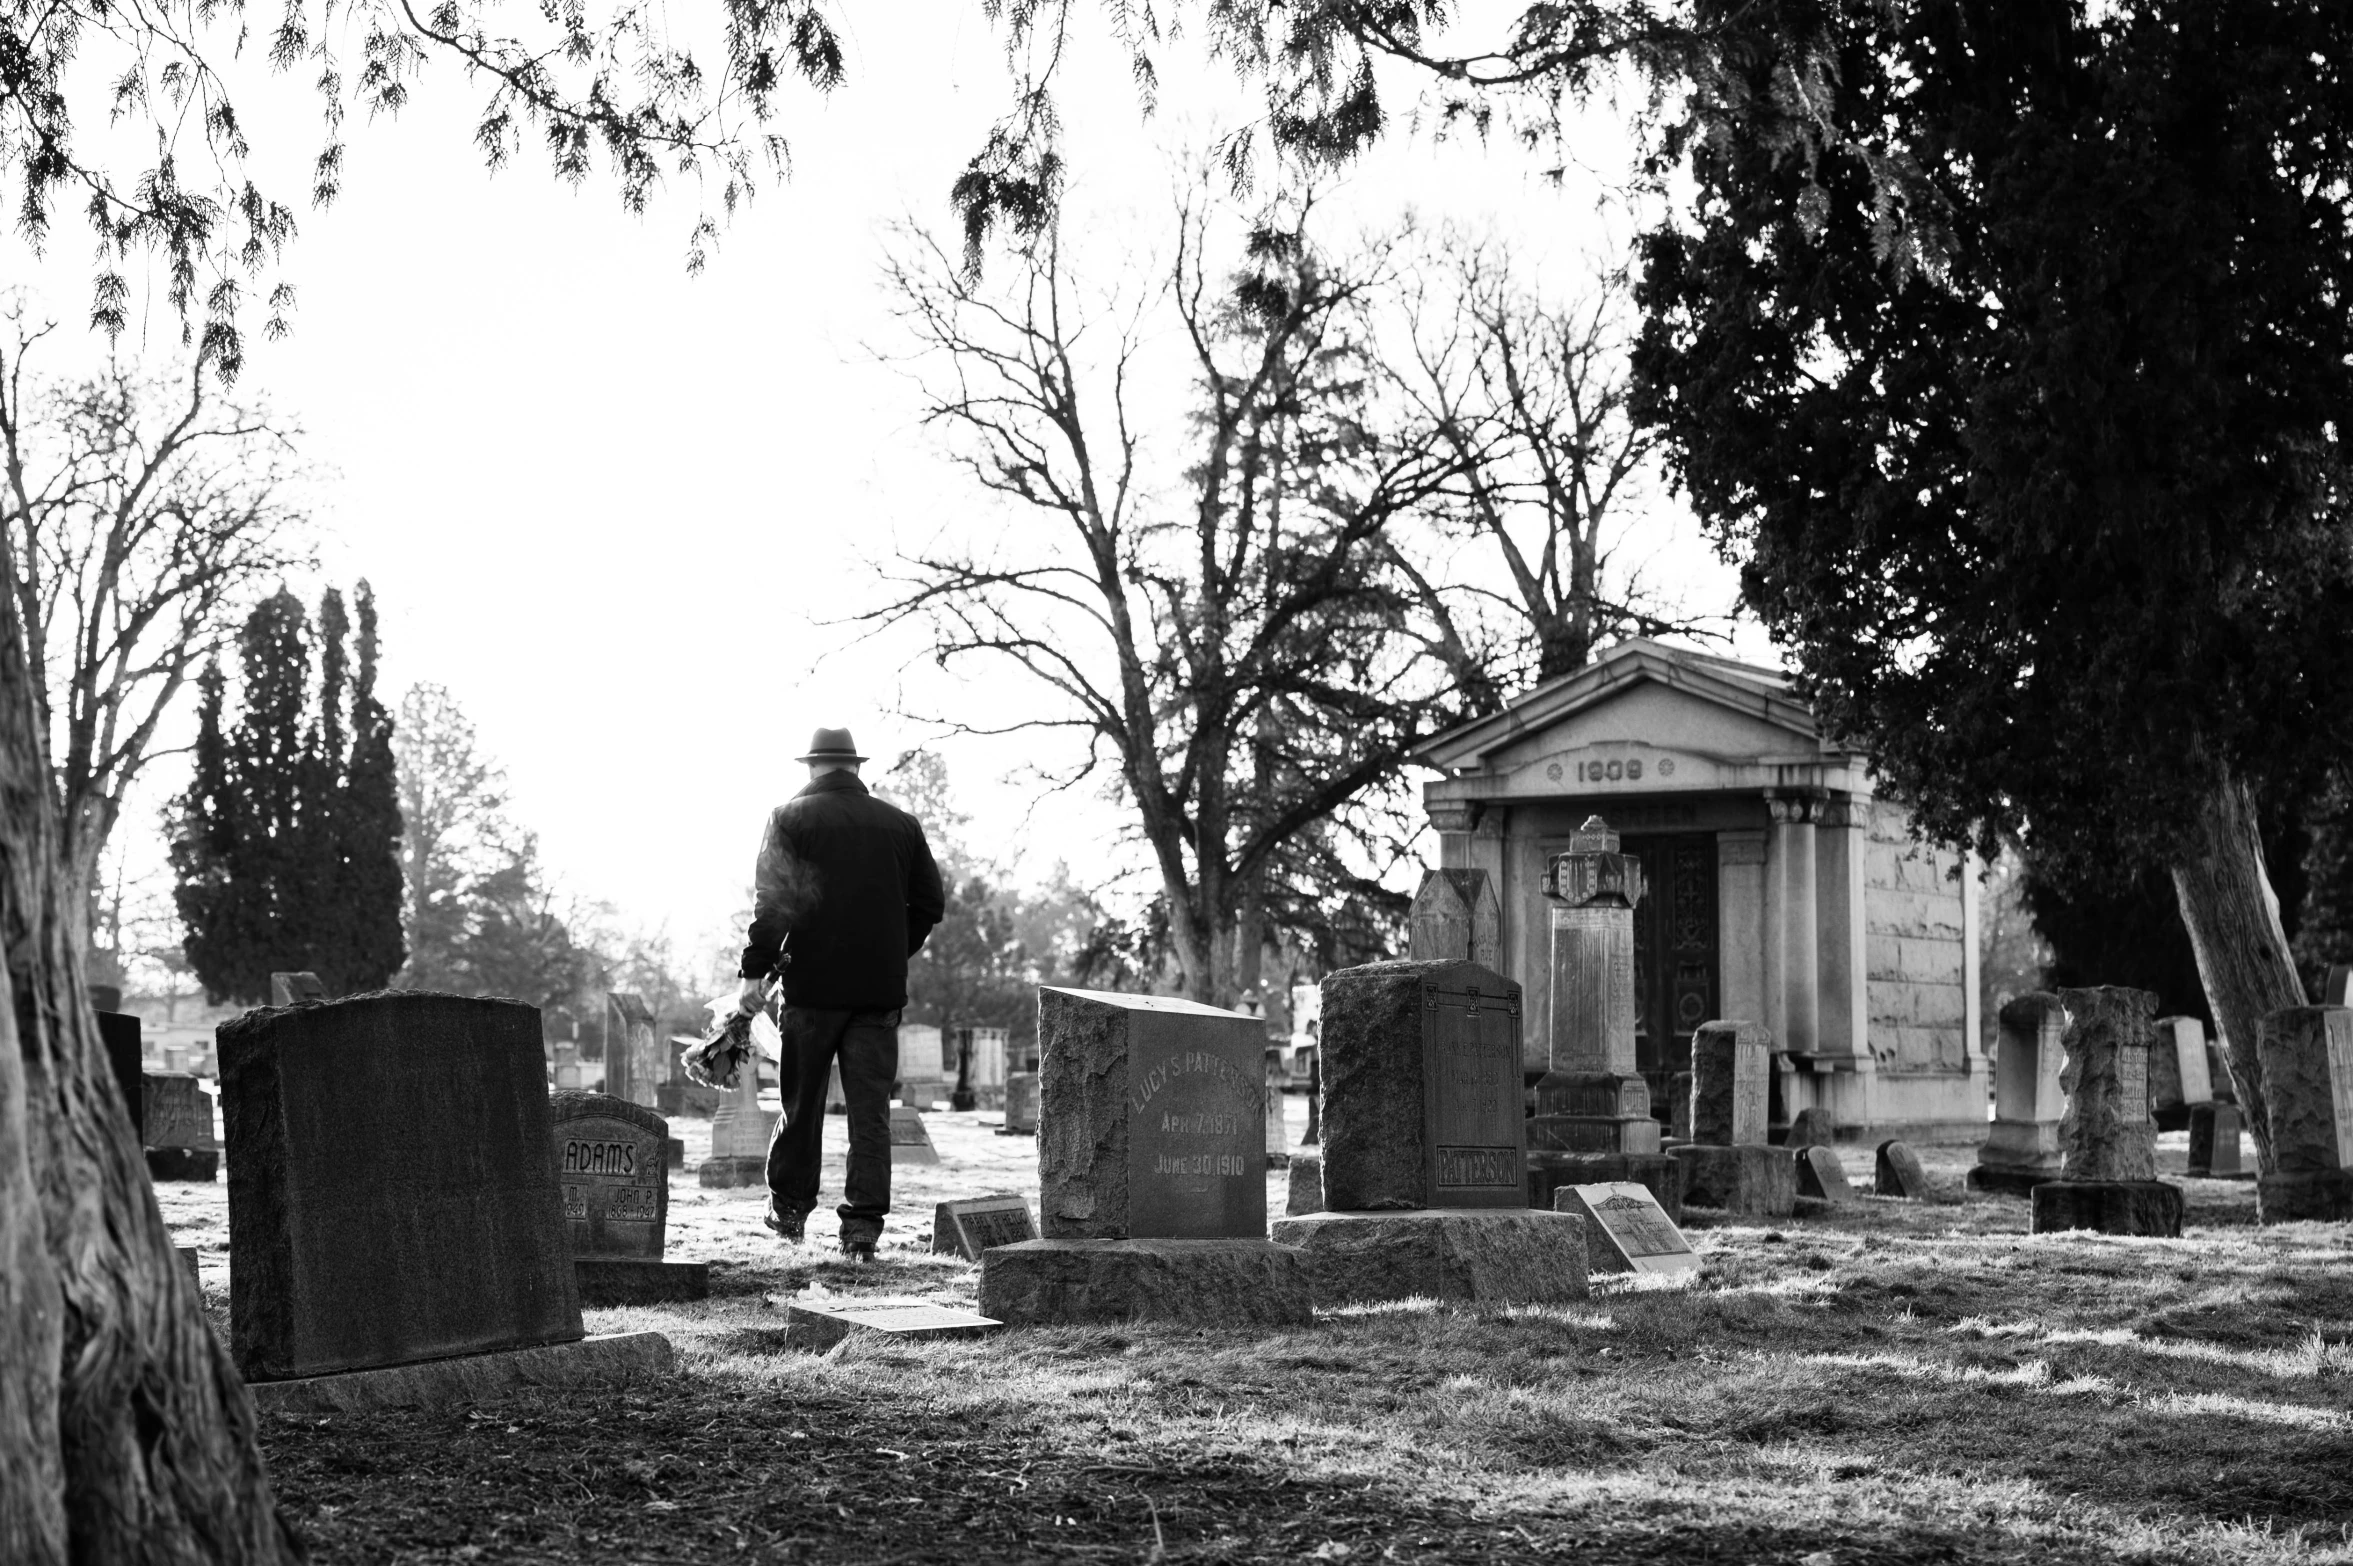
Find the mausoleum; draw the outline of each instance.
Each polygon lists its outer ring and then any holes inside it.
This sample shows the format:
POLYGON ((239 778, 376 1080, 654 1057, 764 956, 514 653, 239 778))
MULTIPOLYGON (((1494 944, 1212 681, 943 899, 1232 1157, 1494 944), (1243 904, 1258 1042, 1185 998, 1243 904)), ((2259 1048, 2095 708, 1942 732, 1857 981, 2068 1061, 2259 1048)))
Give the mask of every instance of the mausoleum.
POLYGON ((1439 868, 1484 870, 1502 907, 1498 967, 1524 988, 1526 1070, 1546 1069, 1551 1010, 1545 868, 1587 816, 1600 815, 1642 863, 1647 891, 1635 914, 1637 1062, 1663 1119, 1674 1074, 1689 1070, 1692 1030, 1712 1019, 1755 1021, 1769 1029, 1774 1053, 1773 1122, 1818 1105, 1846 1132, 1979 1140, 1987 1124, 1987 1068, 1977 1020, 1977 879, 1955 851, 1911 840, 1907 811, 1875 797, 1868 756, 1825 737, 1783 673, 1638 638, 1605 651, 1588 667, 1537 686, 1502 712, 1443 734, 1416 754, 1443 776, 1424 787, 1425 809, 1439 836, 1439 868))

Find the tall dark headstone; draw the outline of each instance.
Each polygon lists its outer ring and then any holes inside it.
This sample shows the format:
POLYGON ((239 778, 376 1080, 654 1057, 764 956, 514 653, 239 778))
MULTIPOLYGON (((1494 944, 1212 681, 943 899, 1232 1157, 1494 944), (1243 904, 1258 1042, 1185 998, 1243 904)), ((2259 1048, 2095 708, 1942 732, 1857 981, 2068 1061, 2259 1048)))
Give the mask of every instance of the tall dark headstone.
POLYGON ((108 1054, 110 1067, 119 1087, 134 1132, 144 1136, 143 1054, 142 1023, 140 1017, 99 1009, 95 1014, 102 1040, 108 1054))
POLYGON ((232 1350, 247 1380, 275 1380, 580 1340, 583 1331, 555 1161, 538 1011, 519 1002, 388 991, 334 1002, 252 1011, 218 1028, 229 1155, 232 1350))
POLYGON ((2125 1235, 2172 1237, 2180 1235, 2183 1203, 2180 1187, 2156 1179, 2156 1128, 2152 1117, 2148 1059, 2156 1040, 2156 996, 2149 991, 2112 986, 2065 989, 2058 996, 2066 1018, 2061 1089, 2066 1098, 2059 1128, 2061 1178, 2032 1187, 2034 1233, 2084 1228, 2125 1235))

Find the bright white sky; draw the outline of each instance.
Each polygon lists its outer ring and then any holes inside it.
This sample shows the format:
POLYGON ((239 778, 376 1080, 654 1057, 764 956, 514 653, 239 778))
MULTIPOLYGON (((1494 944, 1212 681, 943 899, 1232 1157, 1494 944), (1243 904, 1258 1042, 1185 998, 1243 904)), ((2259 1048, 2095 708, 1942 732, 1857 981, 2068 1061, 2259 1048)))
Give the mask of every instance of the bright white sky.
MULTIPOLYGON (((415 681, 447 685, 509 774, 514 817, 540 832, 545 859, 570 893, 614 903, 624 919, 699 943, 737 908, 764 812, 801 780, 791 761, 817 724, 845 724, 879 757, 934 737, 894 715, 909 647, 860 651, 820 622, 871 601, 880 588, 860 557, 886 553, 894 533, 990 524, 989 512, 916 425, 913 389, 866 348, 895 341, 876 270, 882 225, 905 215, 947 226, 949 185, 1006 99, 999 41, 972 0, 911 0, 858 11, 850 23, 850 85, 828 101, 784 95, 794 173, 739 218, 700 279, 681 266, 692 193, 675 191, 642 220, 624 216, 606 183, 569 191, 531 161, 489 177, 468 144, 477 92, 446 63, 431 69, 398 123, 353 126, 342 201, 303 216, 286 274, 301 290, 293 337, 251 346, 245 384, 302 421, 310 453, 337 471, 320 498, 327 575, 372 580, 383 611, 387 701, 415 681)), ((1491 226, 1569 287, 1627 222, 1603 223, 1592 179, 1553 188, 1524 153, 1395 133, 1332 202, 1351 226, 1388 224, 1407 208, 1491 226)), ((1096 41, 1067 64, 1062 91, 1079 199, 1110 221, 1157 221, 1173 146, 1233 122, 1247 103, 1185 43, 1169 48, 1160 114, 1143 121, 1117 58, 1096 41)), ((1038 810, 1014 774, 1038 740, 943 744, 978 845, 1040 876, 1060 857, 1090 877, 1109 873, 1116 812, 1100 801, 1038 810)), ((316 114, 301 85, 258 77, 240 102, 284 194, 304 194, 316 114)), ((1728 607, 1733 578, 1673 515, 1632 547, 1694 607, 1728 607)), ((68 323, 87 311, 86 249, 70 211, 42 262, 7 240, 5 267, 68 323)), ((917 668, 910 704, 1006 717, 1033 711, 1041 696, 1003 680, 952 690, 917 668)), ((160 358, 177 344, 159 280, 133 279, 141 316, 123 347, 160 358)), ((1599 113, 1577 155, 1612 177, 1624 161, 1614 117, 1599 113)), ((152 838, 152 808, 126 818, 123 832, 152 838)), ((1752 632, 1735 652, 1770 656, 1752 632)))

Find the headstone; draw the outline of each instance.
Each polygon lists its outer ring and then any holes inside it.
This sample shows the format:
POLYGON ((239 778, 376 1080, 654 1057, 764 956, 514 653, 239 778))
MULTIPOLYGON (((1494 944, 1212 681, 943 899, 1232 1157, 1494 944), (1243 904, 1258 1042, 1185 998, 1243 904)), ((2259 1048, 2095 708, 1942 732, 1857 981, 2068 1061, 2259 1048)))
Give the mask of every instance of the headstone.
POLYGON ((1875 1155, 1874 1190, 1878 1196, 1920 1201, 1930 1200, 1932 1190, 1919 1154, 1910 1146, 1898 1139, 1880 1142, 1875 1155))
POLYGON ((2345 1221, 2353 1218, 2353 1008, 2326 1006, 2286 1008, 2263 1017, 2258 1034, 2258 1054, 2274 1167, 2258 1179, 2258 1221, 2267 1224, 2304 1220, 2345 1221))
POLYGON ((1667 1136, 1678 1143, 1692 1141, 1692 1092, 1695 1073, 1688 1071, 1671 1073, 1669 1080, 1669 1115, 1667 1136))
POLYGON ((1662 1210, 1647 1187, 1632 1182, 1566 1187, 1556 1195, 1560 1211, 1582 1215, 1589 1225, 1588 1266, 1591 1271, 1630 1271, 1638 1273, 1671 1273, 1694 1270, 1700 1265, 1686 1238, 1662 1210))
POLYGON ((559 1091, 576 1091, 582 1087, 582 1074, 577 1044, 567 1042, 554 1045, 553 1085, 559 1091))
POLYGON ((2193 1016, 2160 1017, 2156 1023, 2156 1040, 2150 1053, 2149 1068, 2152 1118, 2161 1130, 2178 1130, 2186 1127, 2191 1106, 2211 1101, 2204 1023, 2193 1016))
POLYGON ((2195 1177, 2225 1179, 2245 1178, 2250 1172, 2242 1168, 2240 1139, 2243 1127, 2236 1105, 2227 1103, 2211 1103, 2193 1106, 2189 1117, 2187 1173, 2195 1177))
POLYGON ((919 1111, 927 1111, 948 1098, 948 1085, 954 1078, 954 1067, 949 1061, 954 1049, 948 1034, 938 1026, 927 1024, 901 1024, 897 1031, 898 1053, 898 1096, 903 1104, 919 1111))
POLYGON ((796 1298, 787 1304, 787 1347, 807 1352, 825 1353, 853 1335, 865 1333, 898 1340, 937 1340, 976 1337, 1003 1326, 1003 1321, 969 1311, 918 1299, 829 1297, 820 1299, 796 1298))
POLYGON ((1038 1129, 1038 1075, 1033 1072, 1010 1073, 1006 1078, 1004 1107, 1005 1123, 998 1134, 1034 1136, 1038 1129))
POLYGON ((2058 1135, 2062 1159, 2061 1178, 2034 1186, 2032 1228, 2037 1233, 2083 1228, 2124 1235, 2175 1237, 2180 1234, 2183 1206, 2180 1188, 2156 1179, 2156 1128, 2151 1117, 2148 1058, 2155 1039, 2156 996, 2148 991, 2113 986, 2062 990, 2059 997, 2066 1020, 2061 1088, 2066 1100, 2058 1135))
POLYGON ((659 1104, 658 1089, 668 1075, 668 1057, 655 1033, 655 1014, 639 993, 616 990, 607 994, 604 1023, 605 1093, 652 1110, 659 1104))
POLYGON ((758 1092, 758 1063, 756 1059, 739 1068, 735 1085, 723 1091, 712 1121, 711 1153, 698 1169, 698 1184, 709 1189, 765 1185, 767 1152, 779 1114, 761 1107, 758 1092))
POLYGON ((1264 1131, 1266 1166, 1269 1170, 1288 1168, 1290 1159, 1287 1131, 1284 1085, 1288 1076, 1281 1048, 1270 1044, 1265 1053, 1265 1094, 1264 1131))
POLYGON ((1040 1239, 984 1252, 978 1297, 982 1313, 1015 1324, 1076 1324, 1158 1320, 1214 1325, 1302 1325, 1312 1320, 1313 1304, 1302 1252, 1266 1240, 1264 1023, 1258 1018, 1175 998, 1044 987, 1039 990, 1040 1092, 1040 1239))
POLYGON ((1331 1211, 1525 1206, 1519 985, 1469 962, 1386 962, 1343 970, 1324 979, 1321 1067, 1323 1195, 1331 1211))
POLYGON ((2067 1011, 2057 995, 2034 991, 2001 1006, 1995 1068, 1994 1119, 1967 1181, 1971 1189, 2024 1192, 2045 1181, 2057 1179, 2061 1171, 2059 1128, 2063 1105, 2060 1077, 2064 1062, 2061 1041, 2067 1026, 2067 1011))
POLYGON ((1831 1148, 1817 1144, 1800 1147, 1791 1156, 1795 1165, 1797 1195, 1836 1204, 1852 1203, 1855 1195, 1838 1156, 1831 1148))
POLYGON ((2209 1083, 2213 1101, 2237 1105, 2238 1101, 2229 1065, 2218 1038, 2208 1037, 2206 1044, 2209 1083))
POLYGON ((1791 1120, 1782 1146, 1791 1150, 1817 1146, 1830 1147, 1835 1145, 1835 1122, 1828 1111, 1818 1106, 1810 1106, 1798 1111, 1791 1120))
POLYGON ((1426 871, 1408 915, 1408 957, 1415 961, 1467 961, 1492 970, 1499 961, 1501 914, 1497 893, 1485 871, 1464 869, 1426 871))
POLYGON ((889 1129, 891 1141, 891 1157, 893 1165, 939 1164, 940 1157, 930 1138, 921 1113, 911 1106, 902 1104, 891 1107, 889 1114, 889 1129))
POLYGON ((1526 1126, 1529 1150, 1587 1154, 1660 1154, 1659 1123, 1652 1114, 1648 1085, 1635 1068, 1634 910, 1644 891, 1641 861, 1619 851, 1619 837, 1596 815, 1572 834, 1570 850, 1552 857, 1543 888, 1550 903, 1551 965, 1550 1068, 1536 1085, 1536 1115, 1526 1126))
POLYGON ((958 1255, 976 1263, 990 1247, 1021 1243, 1039 1238, 1035 1217, 1024 1197, 1008 1194, 941 1202, 935 1208, 933 1252, 958 1255))
POLYGON ((709 1287, 708 1264, 665 1262, 668 1191, 667 1124, 657 1113, 633 1102, 603 1093, 555 1093, 550 1100, 551 1138, 576 1280, 583 1305, 603 1307, 705 1298, 709 1287))
POLYGON ((210 1182, 219 1175, 222 1147, 214 1129, 213 1101, 191 1074, 170 1071, 144 1074, 142 1084, 144 1154, 152 1180, 210 1182))
POLYGON ((1769 1032, 1758 1024, 1739 1021, 1710 1021, 1696 1029, 1693 1039, 1689 1118, 1691 1141, 1719 1146, 1766 1144, 1771 1065, 1769 1032))
POLYGON ((538 1011, 519 1002, 387 991, 330 1003, 251 1011, 218 1027, 228 1137, 232 1349, 248 1381, 274 1380, 579 1340, 583 1332, 555 1164, 538 1011))
POLYGON ((305 972, 273 972, 271 976, 271 1007, 280 1007, 324 1001, 326 997, 322 983, 315 973, 305 972))
POLYGON ((1303 1216, 1325 1210, 1321 1156, 1309 1154, 1295 1157, 1290 1166, 1286 1205, 1286 1216, 1303 1216))
POLYGON ((971 1083, 981 1106, 987 1109, 1003 1109, 1010 1050, 1010 1031, 1003 1027, 977 1026, 972 1029, 971 1083))
POLYGON ((139 1017, 106 1010, 96 1010, 95 1015, 102 1042, 107 1052, 112 1073, 120 1090, 133 1132, 144 1140, 144 1115, 142 1022, 139 1017))

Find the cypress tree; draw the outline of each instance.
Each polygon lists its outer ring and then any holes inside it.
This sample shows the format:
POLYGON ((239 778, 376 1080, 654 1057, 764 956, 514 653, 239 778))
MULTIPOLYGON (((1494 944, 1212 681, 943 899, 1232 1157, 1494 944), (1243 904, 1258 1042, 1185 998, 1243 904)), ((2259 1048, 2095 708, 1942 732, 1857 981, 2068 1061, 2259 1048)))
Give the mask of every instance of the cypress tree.
POLYGON ((384 987, 407 960, 401 920, 404 890, 400 844, 402 828, 394 747, 394 718, 376 697, 378 653, 377 617, 371 585, 363 579, 356 585, 357 673, 350 700, 351 739, 339 814, 339 839, 344 909, 349 913, 342 956, 344 993, 384 987))

